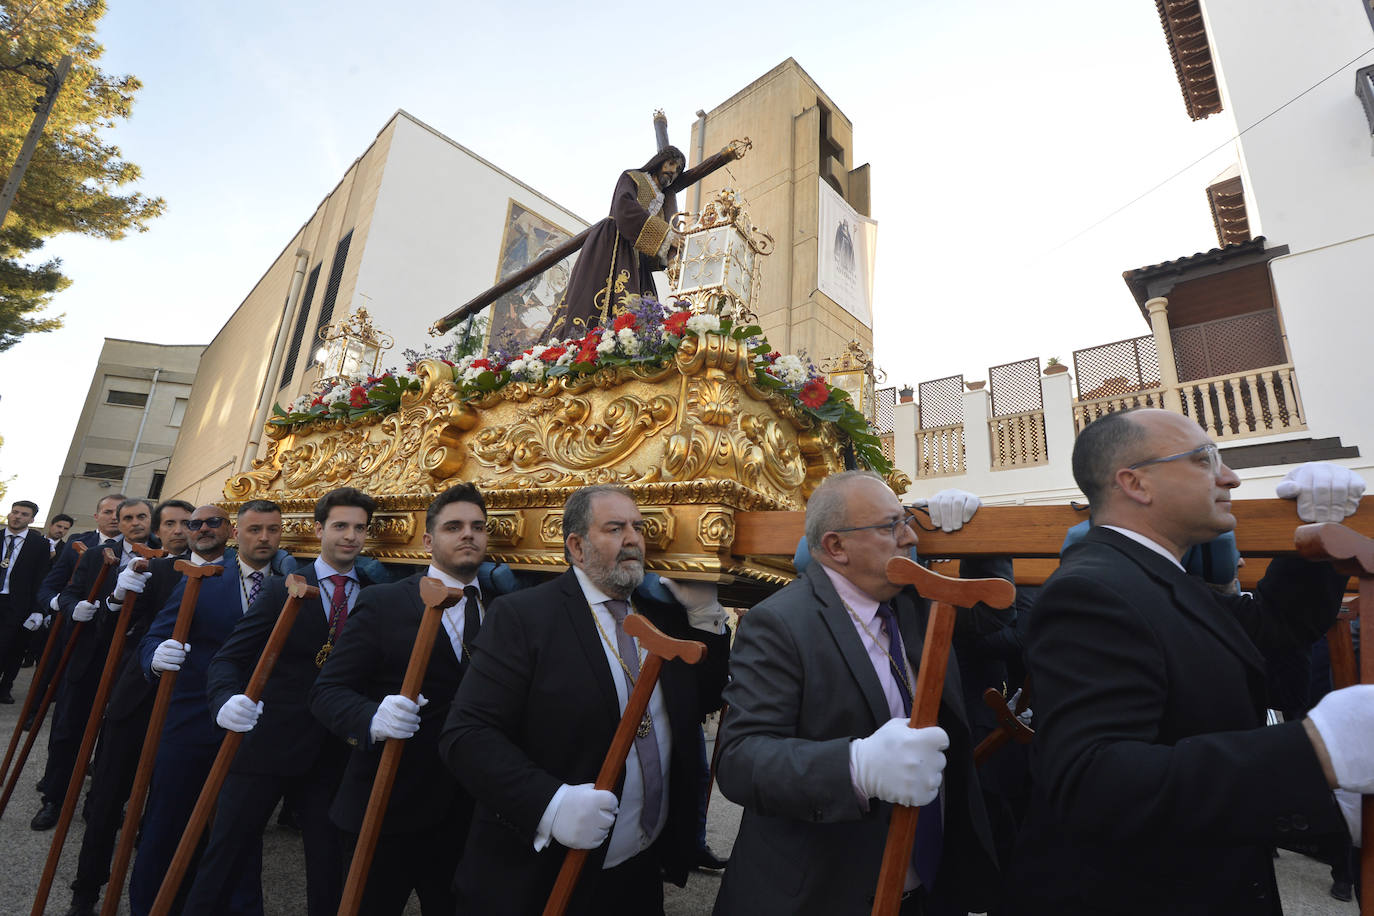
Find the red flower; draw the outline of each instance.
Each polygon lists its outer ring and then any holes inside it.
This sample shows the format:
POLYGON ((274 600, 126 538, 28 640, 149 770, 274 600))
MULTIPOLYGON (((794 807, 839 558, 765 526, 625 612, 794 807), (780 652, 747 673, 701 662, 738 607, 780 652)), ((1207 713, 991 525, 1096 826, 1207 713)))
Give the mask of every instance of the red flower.
POLYGON ((314 398, 310 403, 311 407, 323 405, 324 401, 323 395, 319 395, 314 398))
POLYGON ((454 362, 446 358, 441 358, 441 361, 452 368, 455 364, 454 362))
POLYGON ((545 349, 540 355, 540 359, 548 363, 554 363, 563 355, 568 351, 568 347, 559 345, 561 346, 552 346, 545 349))
POLYGON ((681 337, 685 332, 687 320, 691 317, 691 312, 683 310, 675 313, 668 318, 664 323, 664 329, 666 333, 681 337))
POLYGON ((350 406, 354 408, 365 408, 369 406, 368 396, 366 391, 362 385, 354 385, 350 392, 350 406))
POLYGON ((598 355, 596 344, 585 345, 580 348, 577 355, 574 359, 574 363, 586 364, 595 363, 598 355))
POLYGON ((799 393, 798 398, 805 406, 817 408, 825 404, 829 398, 830 391, 825 382, 818 378, 812 378, 805 383, 799 393))
POLYGON ((616 317, 611 328, 617 332, 627 328, 634 329, 636 322, 636 315, 631 312, 625 312, 616 317))
POLYGON ((765 358, 769 364, 775 363, 779 359, 781 355, 779 351, 774 351, 768 354, 767 354, 765 358))
POLYGON ((491 367, 489 360, 485 358, 480 358, 475 360, 470 364, 472 368, 490 369, 491 367))

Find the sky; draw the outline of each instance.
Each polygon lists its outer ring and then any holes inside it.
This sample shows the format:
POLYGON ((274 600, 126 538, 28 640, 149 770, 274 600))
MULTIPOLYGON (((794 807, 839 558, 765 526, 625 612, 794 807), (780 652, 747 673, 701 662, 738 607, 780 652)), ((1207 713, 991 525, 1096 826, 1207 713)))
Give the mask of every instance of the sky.
MULTIPOLYGON (((32 498, 47 511, 105 337, 207 344, 290 239, 399 107, 590 221, 601 218, 618 172, 652 153, 652 111, 665 109, 674 142, 685 147, 696 110, 713 108, 790 56, 796 59, 854 124, 854 162, 872 164, 872 216, 879 221, 875 286, 875 355, 890 384, 912 384, 953 374, 986 379, 987 367, 1030 357, 1070 359, 1074 350, 1149 332, 1120 273, 1217 246, 1204 187, 1237 159, 1230 113, 1189 121, 1154 3, 1062 0, 968 4, 914 0, 904 2, 631 4, 623 3, 363 3, 356 0, 216 3, 111 1, 98 33, 106 72, 136 74, 143 82, 132 116, 109 134, 143 173, 138 189, 167 199, 167 212, 144 232, 114 243, 71 235, 52 239, 39 255, 60 257, 73 282, 49 310, 66 316, 62 330, 28 337, 0 356, 0 478, 9 481, 9 499, 32 498)), ((478 291, 455 289, 450 309, 478 291)))

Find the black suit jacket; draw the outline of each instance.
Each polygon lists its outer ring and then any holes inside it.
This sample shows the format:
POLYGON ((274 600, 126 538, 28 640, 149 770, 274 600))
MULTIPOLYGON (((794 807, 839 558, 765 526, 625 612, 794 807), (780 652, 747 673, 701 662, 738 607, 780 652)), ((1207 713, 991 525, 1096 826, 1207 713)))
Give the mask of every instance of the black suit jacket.
POLYGON ((1067 552, 1037 605, 1029 628, 1028 663, 1034 688, 1033 803, 1018 846, 1009 913, 1281 914, 1270 849, 1274 843, 1346 830, 1301 722, 1264 726, 1264 656, 1319 640, 1335 617, 1345 580, 1324 564, 1275 559, 1252 597, 1218 595, 1159 555, 1110 529, 1094 528, 1081 544, 1067 552))
MULTIPOLYGON (((474 659, 441 737, 441 754, 479 804, 456 883, 465 912, 526 914, 540 912, 564 857, 564 848, 555 842, 536 854, 532 845, 539 821, 560 785, 594 782, 620 718, 619 700, 592 612, 572 570, 549 582, 496 600, 474 645, 474 659)), ((719 705, 729 657, 729 633, 714 637, 689 626, 682 609, 635 596, 634 607, 667 635, 706 643, 709 655, 696 667, 674 660, 663 665, 660 682, 672 729, 668 819, 653 849, 668 879, 681 886, 694 860, 699 788, 698 723, 719 705)), ((607 849, 592 850, 586 869, 599 870, 607 849)))
MULTIPOLYGON (((331 753, 342 752, 342 746, 310 712, 309 695, 321 669, 315 665, 316 656, 328 638, 328 609, 323 591, 317 598, 303 599, 285 645, 262 692, 263 712, 254 728, 245 737, 232 765, 236 772, 293 775, 309 772, 327 746, 331 753)), ((210 663, 207 673, 207 690, 211 716, 216 716, 230 697, 244 692, 288 597, 284 577, 272 577, 210 663)), ((311 586, 319 585, 313 562, 305 564, 298 572, 311 586)), ((358 570, 359 584, 365 588, 373 583, 358 570)), ((341 632, 346 633, 353 622, 351 613, 341 632)), ((360 606, 361 593, 354 609, 360 606)))
MULTIPOLYGON (((45 536, 33 529, 23 534, 22 545, 11 569, 7 571, 9 575, 9 600, 7 617, 0 625, 18 626, 36 609, 45 614, 49 610, 35 607, 38 589, 51 564, 50 546, 45 536)), ((8 529, 4 528, 0 536, 0 554, 8 535, 8 529)))
MULTIPOLYGON (((733 651, 726 712, 719 737, 718 782, 723 793, 746 809, 715 910, 716 914, 858 916, 870 911, 893 807, 871 798, 866 811, 853 790, 849 766, 850 741, 870 734, 893 717, 870 657, 822 564, 813 561, 796 580, 747 612, 733 651)), ((937 721, 950 738, 944 777, 944 846, 934 893, 963 907, 960 912, 987 910, 997 882, 996 857, 983 799, 972 761, 973 745, 957 659, 950 654, 937 721)), ((913 677, 917 676, 930 604, 908 586, 892 600, 913 677)))
POLYGON ((103 565, 104 548, 108 546, 115 554, 117 561, 105 575, 96 597, 99 607, 94 618, 80 632, 67 669, 66 678, 79 679, 93 666, 97 668, 102 665, 113 634, 112 622, 102 619, 107 615, 111 616, 105 602, 115 588, 119 572, 118 562, 124 547, 123 541, 110 539, 99 542, 82 554, 71 579, 60 592, 58 598, 59 609, 66 615, 63 632, 65 640, 70 637, 76 623, 70 618, 76 604, 89 598, 103 565))
MULTIPOLYGON (((420 573, 398 582, 377 585, 363 591, 338 641, 310 691, 310 710, 328 729, 353 747, 330 817, 342 830, 359 833, 384 743, 373 743, 369 726, 383 696, 399 693, 424 610, 419 590, 420 573)), ((454 817, 465 825, 472 803, 444 767, 437 750, 439 734, 464 672, 445 629, 440 628, 420 691, 429 702, 420 709, 420 730, 407 740, 382 828, 383 835, 414 831, 454 817)))
POLYGON ((67 540, 64 547, 53 561, 38 590, 37 599, 41 611, 46 614, 51 611, 50 601, 66 587, 76 568, 79 557, 73 546, 79 542, 91 550, 106 540, 97 529, 70 536, 67 540))
MULTIPOLYGON (((138 647, 157 613, 163 608, 171 594, 184 577, 175 567, 176 557, 166 557, 149 561, 150 577, 135 601, 134 608, 127 626, 123 656, 106 711, 107 718, 118 722, 136 713, 151 700, 156 691, 156 682, 146 679, 139 663, 138 647)), ((96 618, 112 630, 118 624, 118 614, 106 613, 96 618)))

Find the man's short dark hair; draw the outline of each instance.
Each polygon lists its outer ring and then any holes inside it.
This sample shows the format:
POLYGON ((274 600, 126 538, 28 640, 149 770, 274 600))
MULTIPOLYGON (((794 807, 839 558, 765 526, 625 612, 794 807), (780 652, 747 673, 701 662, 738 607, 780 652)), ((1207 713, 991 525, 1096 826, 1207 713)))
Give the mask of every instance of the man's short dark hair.
POLYGON ((1145 440, 1147 431, 1130 415, 1142 408, 1131 408, 1107 414, 1089 423, 1077 436, 1072 455, 1072 472, 1076 483, 1087 499, 1092 510, 1099 508, 1111 486, 1115 472, 1121 468, 1131 452, 1145 440))
POLYGON ((61 513, 48 520, 48 526, 64 521, 73 526, 75 521, 73 517, 64 513, 61 513))
POLYGON ((425 529, 427 533, 432 533, 439 515, 446 506, 456 502, 468 502, 479 506, 485 519, 487 513, 487 509, 484 497, 480 490, 473 484, 469 482, 463 482, 450 487, 435 497, 427 509, 425 523, 425 529))
POLYGON ((115 493, 105 495, 99 498, 97 502, 97 514, 104 503, 109 500, 115 500, 120 503, 121 503, 128 498, 122 493, 115 493))
POLYGON ((151 514, 154 510, 153 504, 149 500, 142 498, 126 498, 117 506, 116 513, 116 519, 121 518, 124 508, 140 504, 145 505, 151 514))
POLYGON ((18 500, 12 503, 12 508, 17 507, 22 507, 29 508, 35 517, 40 509, 37 504, 28 500, 18 500))
POLYGON ((317 502, 314 509, 314 520, 322 525, 327 521, 329 513, 334 507, 356 507, 364 510, 369 523, 376 509, 376 501, 368 494, 356 488, 350 487, 341 487, 330 491, 323 495, 317 502))
POLYGON ((601 494, 618 493, 634 500, 629 490, 619 485, 607 484, 598 484, 584 487, 575 491, 566 500, 561 522, 565 559, 571 564, 572 560, 566 544, 568 538, 572 533, 584 538, 589 531, 594 499, 601 494))
POLYGON ((176 499, 169 499, 158 504, 153 511, 152 518, 152 526, 155 531, 160 527, 162 514, 165 509, 170 508, 177 508, 193 514, 196 508, 190 503, 184 500, 176 499))
POLYGON ((240 506, 235 517, 240 517, 247 513, 272 513, 281 514, 282 511, 280 505, 273 501, 265 499, 255 499, 247 502, 240 506))

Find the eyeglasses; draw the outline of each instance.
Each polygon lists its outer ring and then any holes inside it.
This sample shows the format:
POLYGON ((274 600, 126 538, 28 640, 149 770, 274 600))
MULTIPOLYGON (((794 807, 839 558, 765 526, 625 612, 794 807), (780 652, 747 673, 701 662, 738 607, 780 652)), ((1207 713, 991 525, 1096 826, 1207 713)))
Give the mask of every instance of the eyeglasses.
POLYGON ((903 515, 896 520, 870 525, 830 529, 835 533, 846 533, 867 530, 886 530, 889 536, 896 537, 898 529, 904 525, 909 525, 917 516, 908 508, 904 508, 903 515))
POLYGON ((221 516, 204 519, 190 519, 185 522, 186 527, 191 531, 198 531, 203 526, 213 529, 217 529, 227 522, 227 518, 221 516))
POLYGON ((1209 442, 1193 449, 1168 456, 1144 460, 1127 466, 1127 469, 1138 469, 1146 466, 1171 462, 1196 456, 1204 456, 1214 477, 1219 474, 1223 464, 1218 447, 1215 443, 1209 442))

